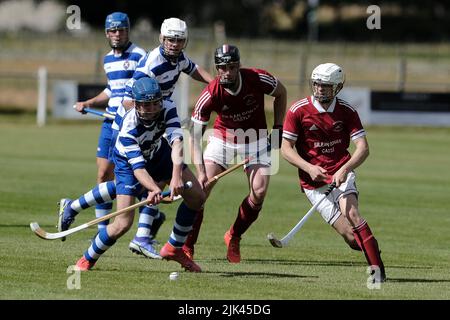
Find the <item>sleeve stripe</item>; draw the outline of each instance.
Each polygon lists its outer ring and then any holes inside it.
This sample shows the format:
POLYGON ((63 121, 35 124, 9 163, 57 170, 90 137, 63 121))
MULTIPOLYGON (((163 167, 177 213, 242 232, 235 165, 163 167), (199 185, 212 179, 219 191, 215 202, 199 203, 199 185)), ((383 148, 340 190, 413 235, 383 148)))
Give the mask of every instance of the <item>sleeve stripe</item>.
POLYGON ((307 98, 305 98, 303 99, 298 101, 291 106, 290 109, 291 112, 295 113, 297 109, 303 106, 308 105, 309 102, 308 102, 307 98))
MULTIPOLYGON (((187 71, 189 72, 187 73, 190 77, 198 68, 198 66, 196 63, 192 68, 190 72, 189 69, 187 71)), ((191 67, 191 65, 188 66, 191 67)))
POLYGON ((191 121, 193 121, 195 123, 203 125, 207 125, 208 123, 209 122, 202 121, 197 119, 193 117, 191 117, 191 121))
POLYGON ((275 91, 278 85, 278 79, 275 79, 276 81, 275 85, 273 89, 269 94, 271 96, 273 96, 273 94, 275 91))
POLYGON ((275 88, 277 84, 277 80, 273 77, 263 74, 258 74, 261 81, 266 83, 270 85, 271 87, 275 88))
POLYGON ((166 127, 169 128, 180 128, 181 126, 180 127, 180 122, 176 120, 169 122, 166 123, 166 127))
POLYGON ((197 102, 195 106, 194 118, 199 120, 200 118, 201 120, 201 111, 206 102, 211 98, 211 96, 209 92, 207 90, 205 93, 201 95, 197 102))
POLYGON ((179 121, 176 108, 174 105, 173 107, 167 110, 165 118, 166 119, 166 123, 170 122, 171 120, 175 120, 179 121))
POLYGON ((180 128, 177 128, 168 130, 167 131, 168 134, 167 134, 170 145, 174 144, 173 143, 177 138, 181 140, 183 139, 183 130, 180 128))
POLYGON ((357 131, 351 135, 351 139, 354 140, 358 138, 362 137, 366 135, 366 133, 364 129, 360 129, 362 130, 357 131))
POLYGON ((285 138, 296 141, 298 137, 298 135, 294 133, 284 130, 283 131, 282 137, 285 138))
POLYGON ((144 156, 138 156, 140 157, 130 158, 128 161, 132 166, 140 162, 145 162, 144 158, 142 157, 144 156))

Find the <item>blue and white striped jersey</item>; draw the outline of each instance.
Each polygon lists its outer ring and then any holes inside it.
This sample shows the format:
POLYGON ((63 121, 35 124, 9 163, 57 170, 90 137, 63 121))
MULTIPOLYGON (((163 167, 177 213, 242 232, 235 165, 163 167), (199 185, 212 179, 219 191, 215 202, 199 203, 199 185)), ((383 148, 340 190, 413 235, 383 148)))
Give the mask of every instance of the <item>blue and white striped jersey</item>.
MULTIPOLYGON (((125 86, 127 82, 133 75, 137 67, 140 60, 146 55, 146 51, 130 42, 129 47, 120 55, 114 55, 113 49, 104 57, 104 70, 108 80, 107 86, 104 91, 109 97, 108 107, 106 109, 108 113, 116 114, 118 108, 123 108, 122 103, 121 104, 125 91, 125 86)), ((124 108, 120 112, 122 116, 125 112, 124 108)), ((114 129, 118 129, 118 125, 117 127, 114 129)))
POLYGON ((124 99, 127 100, 132 100, 132 87, 135 81, 143 77, 154 77, 159 82, 164 99, 170 98, 175 90, 175 85, 182 71, 190 76, 197 69, 197 65, 182 52, 176 63, 166 59, 163 54, 163 49, 161 45, 148 53, 145 57, 139 64, 131 79, 126 85, 126 91, 124 99))
POLYGON ((163 100, 163 109, 159 115, 158 119, 154 121, 150 127, 145 127, 139 120, 135 108, 130 109, 125 115, 122 120, 122 124, 118 135, 114 149, 114 162, 116 166, 116 170, 120 170, 120 166, 130 166, 134 170, 145 167, 145 163, 153 158, 154 155, 161 145, 161 139, 164 139, 162 134, 166 133, 168 142, 172 145, 176 138, 182 140, 183 136, 183 132, 181 128, 175 105, 171 100, 163 100))

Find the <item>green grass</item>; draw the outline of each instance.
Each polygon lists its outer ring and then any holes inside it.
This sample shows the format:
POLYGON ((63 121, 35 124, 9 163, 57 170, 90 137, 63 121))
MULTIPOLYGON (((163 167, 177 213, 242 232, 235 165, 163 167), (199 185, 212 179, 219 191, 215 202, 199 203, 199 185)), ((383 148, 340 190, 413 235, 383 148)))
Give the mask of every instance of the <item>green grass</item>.
MULTIPOLYGON (((304 299, 449 299, 450 268, 450 223, 448 195, 450 190, 450 174, 448 168, 450 156, 450 129, 430 128, 367 127, 371 153, 365 164, 357 171, 361 213, 368 221, 380 244, 389 279, 378 291, 366 288, 366 263, 362 254, 348 248, 343 241, 316 213, 285 249, 272 248, 265 236, 271 231, 281 237, 290 230, 310 206, 297 187, 296 170, 283 160, 278 174, 272 177, 269 193, 260 217, 245 235, 241 243, 242 263, 233 266, 226 261, 223 234, 234 220, 239 205, 246 192, 246 182, 240 170, 222 179, 207 202, 203 227, 196 250, 196 259, 205 272, 198 274, 183 273, 175 262, 149 260, 129 253, 127 246, 135 231, 136 226, 100 259, 93 271, 81 274, 81 290, 69 290, 66 285, 69 276, 66 272, 68 266, 74 264, 88 246, 95 229, 90 229, 70 236, 66 242, 41 240, 30 231, 29 222, 36 221, 49 232, 55 232, 57 201, 62 197, 76 197, 94 185, 96 173, 95 151, 99 122, 53 123, 41 129, 26 120, 15 121, 10 117, 0 119, 0 178, 0 299, 263 299, 299 300, 304 299), (171 271, 181 271, 179 280, 175 282, 168 280, 171 271)), ((165 242, 170 232, 177 205, 160 205, 169 218, 159 233, 159 240, 165 242)), ((78 217, 75 225, 93 219, 94 215, 92 208, 78 217)))

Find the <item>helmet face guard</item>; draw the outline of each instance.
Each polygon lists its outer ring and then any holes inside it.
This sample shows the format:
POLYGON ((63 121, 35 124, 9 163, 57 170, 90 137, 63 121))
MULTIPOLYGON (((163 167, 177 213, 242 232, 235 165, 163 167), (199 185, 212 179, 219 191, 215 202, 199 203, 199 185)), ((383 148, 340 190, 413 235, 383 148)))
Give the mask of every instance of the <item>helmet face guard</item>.
POLYGON ((182 52, 186 47, 187 43, 186 39, 174 37, 163 37, 161 41, 161 45, 163 50, 164 56, 170 60, 176 60, 180 56, 182 52))
POLYGON ((159 117, 162 110, 162 98, 158 98, 160 99, 149 101, 135 101, 135 105, 137 116, 139 120, 144 126, 148 127, 156 121, 159 117))
POLYGON ((106 30, 106 35, 108 39, 110 47, 114 49, 122 50, 126 48, 129 42, 128 29, 124 28, 117 28, 113 29, 110 29, 106 30), (114 35, 118 32, 118 36, 114 35))
POLYGON ((160 87, 158 83, 154 78, 145 77, 141 78, 134 82, 132 89, 132 93, 135 105, 137 116, 140 122, 146 126, 150 126, 154 121, 158 119, 159 115, 162 110, 162 93, 160 87))
POLYGON ((239 74, 240 64, 236 63, 229 63, 231 64, 221 65, 216 65, 216 69, 218 70, 219 80, 220 85, 224 87, 225 88, 230 89, 234 88, 238 80, 239 74))
POLYGON ((226 88, 230 88, 234 86, 237 80, 238 75, 237 72, 233 75, 232 74, 235 66, 238 70, 240 66, 240 56, 238 48, 235 46, 225 44, 216 49, 214 55, 215 65, 220 77, 219 83, 226 88))
POLYGON ((318 66, 314 69, 311 75, 310 84, 310 88, 313 95, 315 99, 321 103, 328 103, 332 101, 343 87, 345 80, 345 75, 342 69, 338 65, 331 63, 326 63, 318 66))
POLYGON ((123 49, 127 46, 129 42, 129 38, 128 34, 130 29, 130 23, 127 14, 120 12, 114 12, 106 17, 105 24, 105 32, 107 37, 109 41, 110 47, 114 49, 123 49), (118 32, 118 36, 114 35, 118 32))
POLYGON ((164 20, 161 26, 160 41, 164 54, 168 59, 175 60, 179 57, 182 51, 186 48, 188 40, 188 31, 186 23, 182 20, 177 18, 170 18, 164 20))
POLYGON ((310 87, 312 92, 315 99, 321 103, 327 103, 332 101, 342 88, 343 87, 342 83, 338 84, 329 83, 318 80, 313 80, 311 79, 310 83, 310 87))

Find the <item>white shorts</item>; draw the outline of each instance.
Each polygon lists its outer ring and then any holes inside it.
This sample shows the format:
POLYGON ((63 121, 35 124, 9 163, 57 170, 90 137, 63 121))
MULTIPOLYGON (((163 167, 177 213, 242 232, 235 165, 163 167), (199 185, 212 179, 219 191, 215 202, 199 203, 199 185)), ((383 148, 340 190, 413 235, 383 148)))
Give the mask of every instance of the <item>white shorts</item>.
MULTIPOLYGON (((358 193, 355 182, 356 178, 355 172, 351 171, 347 176, 347 180, 338 188, 333 190, 327 198, 318 206, 317 210, 328 224, 333 225, 336 220, 338 219, 341 214, 340 206, 339 205, 339 201, 342 196, 354 193, 357 197, 358 193)), ((328 184, 324 186, 313 190, 305 189, 304 191, 308 199, 311 203, 313 205, 323 197, 323 195, 328 188, 328 184)))
POLYGON ((258 141, 247 144, 234 144, 226 142, 219 138, 211 136, 204 152, 203 158, 214 162, 226 169, 231 165, 236 164, 232 161, 238 156, 242 159, 240 161, 250 156, 253 158, 244 166, 244 168, 256 164, 261 164, 267 166, 271 166, 270 155, 267 151, 267 139, 265 138, 258 141))

